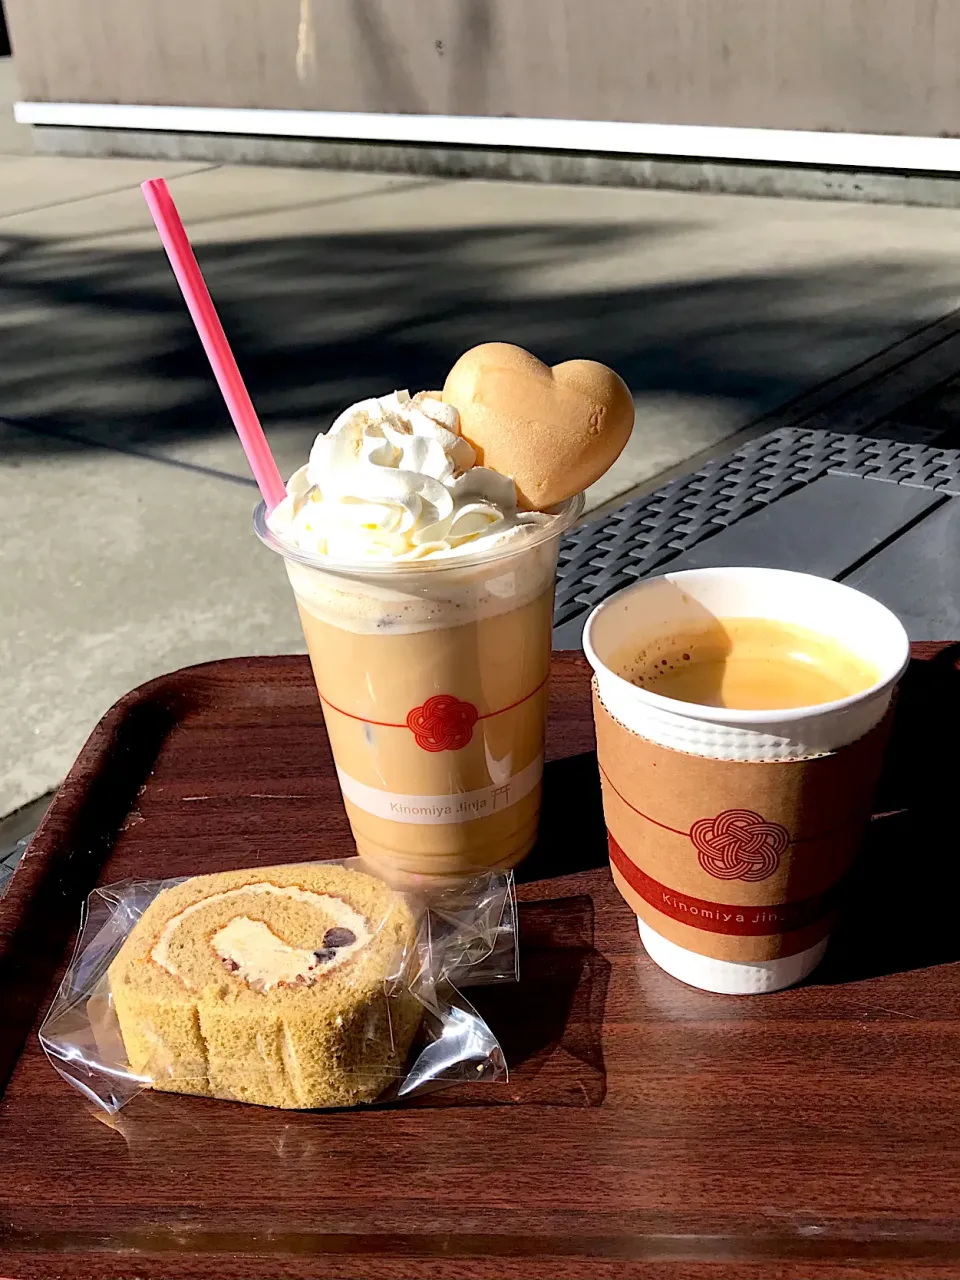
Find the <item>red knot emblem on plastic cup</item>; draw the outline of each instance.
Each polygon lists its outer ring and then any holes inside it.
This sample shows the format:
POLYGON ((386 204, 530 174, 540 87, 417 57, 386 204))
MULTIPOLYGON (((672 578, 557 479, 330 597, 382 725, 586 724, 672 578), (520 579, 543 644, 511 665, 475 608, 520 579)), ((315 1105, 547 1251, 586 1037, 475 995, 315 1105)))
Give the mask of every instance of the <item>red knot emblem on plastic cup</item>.
POLYGON ((421 705, 410 711, 406 720, 407 727, 414 733, 417 743, 422 749, 432 752, 463 749, 471 740, 473 731, 479 717, 476 707, 451 695, 436 695, 429 698, 421 705))
POLYGON ((737 879, 753 882, 766 879, 776 871, 781 857, 790 843, 790 832, 782 825, 764 820, 760 814, 746 809, 730 809, 713 818, 696 820, 690 830, 690 838, 697 850, 699 863, 707 873, 724 881, 737 879))

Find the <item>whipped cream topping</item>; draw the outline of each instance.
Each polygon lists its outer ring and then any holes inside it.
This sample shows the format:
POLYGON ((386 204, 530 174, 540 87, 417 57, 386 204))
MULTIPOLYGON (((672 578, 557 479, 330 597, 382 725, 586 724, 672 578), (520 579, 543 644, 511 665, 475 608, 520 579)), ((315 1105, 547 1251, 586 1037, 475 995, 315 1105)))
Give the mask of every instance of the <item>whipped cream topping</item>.
POLYGON ((318 435, 307 463, 288 481, 287 496, 268 517, 268 528, 284 542, 310 554, 340 560, 407 560, 478 552, 551 519, 540 512, 517 512, 516 486, 511 478, 477 465, 475 449, 460 435, 458 410, 427 393, 398 392, 362 401, 342 412, 326 434, 318 435))

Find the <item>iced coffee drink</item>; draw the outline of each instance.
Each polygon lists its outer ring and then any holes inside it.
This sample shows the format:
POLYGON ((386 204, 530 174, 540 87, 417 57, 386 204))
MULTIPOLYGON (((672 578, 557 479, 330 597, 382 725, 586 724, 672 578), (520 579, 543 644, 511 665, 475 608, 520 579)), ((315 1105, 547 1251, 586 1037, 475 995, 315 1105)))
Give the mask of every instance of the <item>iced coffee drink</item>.
POLYGON ((615 372, 590 360, 573 360, 551 368, 509 343, 487 343, 468 352, 451 369, 442 392, 396 393, 354 404, 316 441, 307 464, 290 479, 286 497, 269 516, 257 512, 257 533, 283 556, 296 597, 345 803, 360 853, 380 871, 445 876, 516 864, 535 843, 540 802, 555 573, 559 539, 582 509, 582 491, 606 471, 625 445, 635 421, 631 393, 615 372))
POLYGON ((426 874, 458 873, 519 862, 534 843, 539 813, 556 559, 559 536, 581 510, 576 497, 551 512, 519 512, 513 480, 475 463, 475 451, 460 434, 457 410, 434 396, 400 392, 350 407, 317 442, 307 465, 290 480, 287 498, 257 530, 284 558, 294 591, 344 798, 359 852, 379 870, 426 874))

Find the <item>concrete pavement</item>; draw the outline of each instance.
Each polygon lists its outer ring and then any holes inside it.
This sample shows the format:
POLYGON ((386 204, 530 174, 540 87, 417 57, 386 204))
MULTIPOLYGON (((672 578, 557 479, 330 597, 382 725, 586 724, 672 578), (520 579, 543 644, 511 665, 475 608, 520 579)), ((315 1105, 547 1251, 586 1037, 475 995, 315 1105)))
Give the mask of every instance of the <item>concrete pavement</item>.
POLYGON ((296 651, 303 647, 281 565, 255 542, 249 523, 255 497, 242 456, 143 204, 137 184, 158 172, 168 177, 283 471, 300 464, 316 431, 347 402, 378 390, 437 385, 461 350, 492 337, 516 341, 553 362, 585 354, 608 362, 625 375, 636 396, 639 422, 626 456, 589 496, 597 506, 710 448, 949 311, 960 296, 960 219, 949 210, 796 202, 730 197, 129 160, 69 160, 34 155, 0 106, 0 304, 0 493, 5 525, 0 550, 0 816, 57 784, 99 715, 130 686, 180 665, 233 654, 296 651))

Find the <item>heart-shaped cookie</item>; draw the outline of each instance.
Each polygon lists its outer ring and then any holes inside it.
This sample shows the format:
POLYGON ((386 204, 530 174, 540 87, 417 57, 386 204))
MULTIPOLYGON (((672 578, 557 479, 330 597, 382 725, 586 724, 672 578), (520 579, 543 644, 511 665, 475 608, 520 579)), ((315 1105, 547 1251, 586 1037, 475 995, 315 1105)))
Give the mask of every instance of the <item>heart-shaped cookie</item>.
POLYGON ((571 360, 550 368, 524 349, 505 343, 485 343, 463 354, 447 375, 442 398, 459 410, 462 435, 477 449, 478 463, 514 478, 521 506, 543 511, 588 487, 607 471, 627 443, 634 424, 634 405, 626 384, 612 369, 591 360, 571 360))

